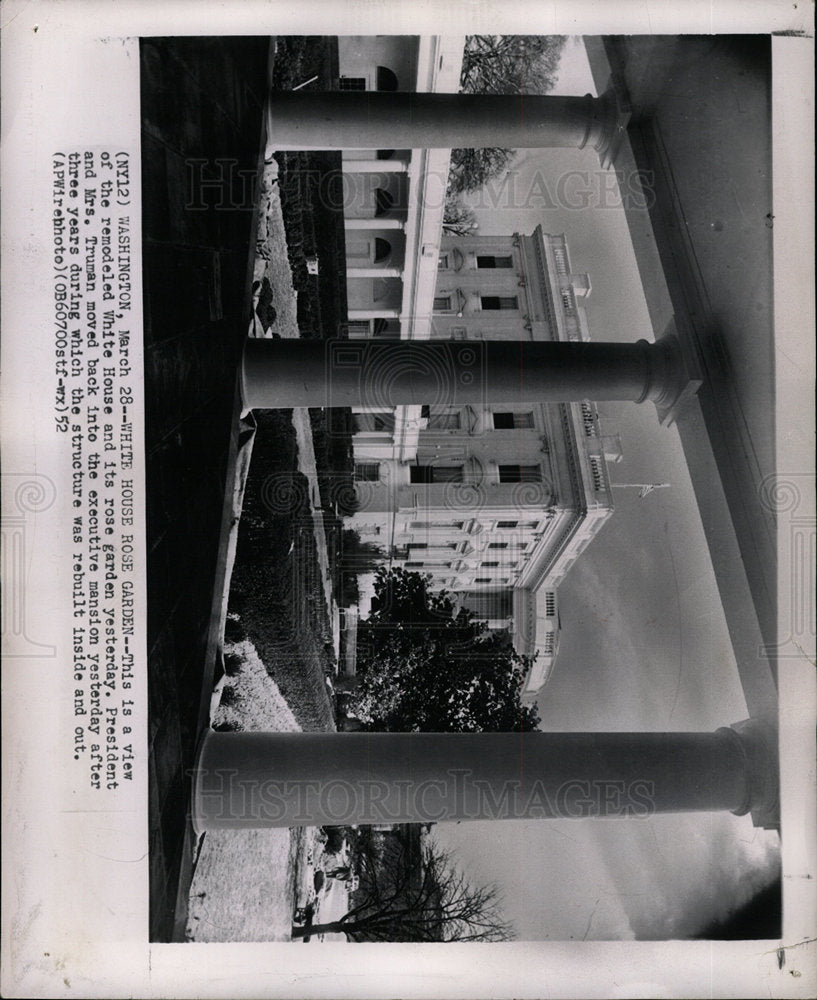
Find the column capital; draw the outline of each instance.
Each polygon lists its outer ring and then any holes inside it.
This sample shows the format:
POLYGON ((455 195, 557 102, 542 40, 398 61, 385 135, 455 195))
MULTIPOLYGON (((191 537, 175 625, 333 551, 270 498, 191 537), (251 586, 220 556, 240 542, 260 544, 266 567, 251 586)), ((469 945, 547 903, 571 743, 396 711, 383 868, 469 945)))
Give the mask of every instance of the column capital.
POLYGON ((658 410, 660 422, 665 425, 672 424, 687 399, 695 393, 702 383, 699 373, 691 367, 690 360, 682 349, 681 343, 672 326, 670 331, 652 343, 645 340, 638 341, 644 351, 647 373, 642 396, 637 402, 652 401, 658 410))
POLYGON ((611 166, 616 156, 630 120, 631 114, 629 102, 616 90, 611 86, 596 99, 588 95, 594 103, 587 113, 593 120, 593 124, 588 127, 588 145, 595 149, 604 168, 611 166))

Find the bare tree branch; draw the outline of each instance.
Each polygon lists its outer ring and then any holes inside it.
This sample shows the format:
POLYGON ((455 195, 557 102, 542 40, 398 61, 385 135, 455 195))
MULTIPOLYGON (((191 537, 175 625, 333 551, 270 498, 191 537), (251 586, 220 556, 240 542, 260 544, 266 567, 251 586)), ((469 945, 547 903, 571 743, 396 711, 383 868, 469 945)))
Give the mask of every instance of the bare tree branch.
POLYGON ((370 839, 359 856, 360 884, 355 903, 343 917, 331 923, 292 928, 293 938, 324 933, 344 933, 353 941, 503 941, 512 937, 512 927, 501 915, 500 898, 496 886, 473 887, 457 868, 450 856, 433 845, 398 840, 378 855, 370 839))

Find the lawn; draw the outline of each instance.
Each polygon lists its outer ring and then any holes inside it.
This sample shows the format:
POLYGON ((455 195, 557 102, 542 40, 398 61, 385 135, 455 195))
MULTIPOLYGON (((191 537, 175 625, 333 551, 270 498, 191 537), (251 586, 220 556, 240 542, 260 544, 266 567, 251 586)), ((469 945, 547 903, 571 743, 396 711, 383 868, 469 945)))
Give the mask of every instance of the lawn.
POLYGON ((257 411, 258 427, 246 486, 228 606, 227 640, 249 639, 293 712, 300 728, 306 731, 334 730, 333 709, 324 680, 334 672, 334 655, 331 645, 331 632, 317 560, 306 478, 298 471, 296 441, 290 410, 257 411))
MULTIPOLYGON (((229 601, 228 638, 250 640, 294 712, 300 727, 307 731, 334 729, 334 713, 325 682, 336 669, 332 641, 332 631, 322 590, 306 478, 299 472, 296 440, 290 411, 255 411, 257 426, 240 525, 229 601)), ((345 234, 341 204, 342 175, 340 153, 279 153, 264 178, 268 188, 277 185, 281 214, 259 220, 257 249, 267 285, 260 281, 260 326, 273 335, 330 338, 346 336, 345 234), (318 274, 309 274, 307 260, 317 259, 318 274)), ((351 512, 354 494, 351 409, 309 410, 334 593, 342 592, 339 563, 342 516, 351 512)), ((290 89, 317 75, 315 86, 333 87, 337 74, 337 39, 298 36, 281 38, 276 45, 273 88, 290 89)), ((270 206, 278 201, 263 190, 270 206)))
MULTIPOLYGON (((201 842, 189 894, 186 939, 197 941, 289 941, 293 907, 302 880, 306 843, 314 838, 313 831, 281 829, 210 831, 201 842)), ((225 674, 214 693, 211 720, 213 727, 220 730, 268 731, 296 731, 300 728, 289 706, 249 641, 225 645, 225 674)))

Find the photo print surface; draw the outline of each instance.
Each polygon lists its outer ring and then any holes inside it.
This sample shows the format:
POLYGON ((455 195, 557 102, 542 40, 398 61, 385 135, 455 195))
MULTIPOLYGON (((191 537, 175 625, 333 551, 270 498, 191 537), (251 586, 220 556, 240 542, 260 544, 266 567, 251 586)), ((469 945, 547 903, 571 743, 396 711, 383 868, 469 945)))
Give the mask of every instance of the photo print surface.
POLYGON ((148 598, 150 941, 382 942, 751 939, 780 937, 780 837, 776 758, 776 520, 788 495, 775 475, 772 248, 771 37, 446 35, 143 37, 140 46, 148 598))

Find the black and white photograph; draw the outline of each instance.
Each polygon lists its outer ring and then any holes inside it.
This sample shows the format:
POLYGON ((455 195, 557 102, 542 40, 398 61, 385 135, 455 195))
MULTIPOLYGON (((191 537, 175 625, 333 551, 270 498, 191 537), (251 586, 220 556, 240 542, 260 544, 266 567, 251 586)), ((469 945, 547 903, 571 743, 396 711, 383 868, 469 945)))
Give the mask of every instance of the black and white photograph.
POLYGON ((476 35, 143 39, 141 57, 151 789, 151 928, 156 940, 436 941, 774 938, 780 935, 780 859, 776 780, 774 663, 775 629, 771 535, 778 501, 773 448, 770 37, 598 37, 476 35))
POLYGON ((808 997, 817 981, 814 623, 813 190, 812 16, 769 2, 741 20, 725 9, 606 13, 514 4, 513 16, 442 6, 307 4, 301 13, 270 3, 164 10, 129 5, 121 24, 97 3, 39 3, 15 6, 4 32, 4 153, 3 446, 4 847, 19 849, 19 862, 4 861, 4 996, 735 996, 808 997), (49 98, 54 116, 40 136, 30 123, 49 98), (20 293, 35 260, 31 317, 20 293), (43 705, 32 718, 29 685, 43 705))

